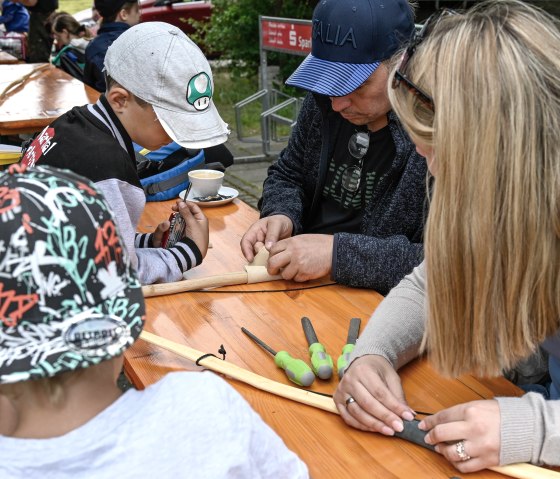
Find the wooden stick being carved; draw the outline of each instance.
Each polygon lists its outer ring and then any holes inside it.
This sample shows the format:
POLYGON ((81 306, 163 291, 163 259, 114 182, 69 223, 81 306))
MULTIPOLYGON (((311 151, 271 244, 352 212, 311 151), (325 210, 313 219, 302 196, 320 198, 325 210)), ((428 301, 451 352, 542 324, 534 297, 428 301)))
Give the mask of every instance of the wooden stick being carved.
MULTIPOLYGON (((200 361, 199 364, 204 367, 273 394, 334 413, 338 412, 332 398, 315 394, 311 392, 286 385, 269 379, 230 363, 215 357, 209 356, 200 361)), ((197 350, 166 339, 143 330, 140 336, 141 339, 175 353, 194 362, 204 354, 197 350)))
MULTIPOLYGON (((338 414, 338 411, 332 398, 320 395, 277 382, 215 357, 209 356, 198 362, 204 367, 250 385, 261 390, 295 401, 333 413, 338 414)), ((529 464, 521 463, 513 465, 489 467, 494 471, 512 477, 520 479, 560 479, 560 473, 554 471, 529 464)), ((197 350, 161 337, 147 331, 143 331, 140 336, 141 339, 175 353, 194 362, 204 354, 197 350)))
POLYGON ((263 247, 256 256, 253 262, 245 266, 244 271, 223 274, 194 279, 185 280, 176 282, 147 285, 141 288, 145 297, 158 296, 218 287, 245 284, 250 284, 281 279, 280 275, 273 276, 268 274, 265 266, 268 258, 268 251, 263 247))

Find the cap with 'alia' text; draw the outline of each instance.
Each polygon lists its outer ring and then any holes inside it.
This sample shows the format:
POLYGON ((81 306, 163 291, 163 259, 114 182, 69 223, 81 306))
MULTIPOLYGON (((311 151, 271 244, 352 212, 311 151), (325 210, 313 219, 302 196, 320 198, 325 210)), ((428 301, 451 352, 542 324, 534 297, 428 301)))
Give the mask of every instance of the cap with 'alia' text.
POLYGON ((410 39, 414 30, 413 12, 407 0, 321 0, 314 10, 312 22, 312 51, 289 78, 286 84, 328 96, 344 96, 357 89, 377 68, 381 62, 389 58, 403 47, 410 39))

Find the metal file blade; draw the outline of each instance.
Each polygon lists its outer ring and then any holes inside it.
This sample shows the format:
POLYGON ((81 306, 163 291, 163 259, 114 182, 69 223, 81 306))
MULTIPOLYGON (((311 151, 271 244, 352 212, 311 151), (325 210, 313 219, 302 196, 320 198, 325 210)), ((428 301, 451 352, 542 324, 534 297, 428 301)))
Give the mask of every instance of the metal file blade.
POLYGON ((355 344, 359 334, 361 323, 361 319, 359 318, 352 318, 350 322, 347 339, 346 344, 355 344))
POLYGON ((311 345, 319 342, 317 336, 310 320, 308 317, 302 317, 301 322, 308 344, 311 345))

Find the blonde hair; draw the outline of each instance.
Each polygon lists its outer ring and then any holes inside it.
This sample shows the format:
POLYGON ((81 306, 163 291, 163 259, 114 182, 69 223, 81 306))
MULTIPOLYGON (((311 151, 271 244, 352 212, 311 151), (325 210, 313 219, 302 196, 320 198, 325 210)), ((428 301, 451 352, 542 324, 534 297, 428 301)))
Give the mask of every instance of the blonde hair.
POLYGON ((560 327, 560 84, 560 33, 555 19, 537 8, 515 0, 501 0, 479 4, 465 14, 442 18, 410 60, 405 72, 410 79, 434 98, 435 113, 429 110, 402 86, 389 92, 390 102, 414 141, 434 148, 437 172, 426 230, 425 247, 427 278, 428 317, 424 344, 433 363, 444 374, 457 375, 467 372, 492 376, 530 355, 545 338, 555 333, 560 327))

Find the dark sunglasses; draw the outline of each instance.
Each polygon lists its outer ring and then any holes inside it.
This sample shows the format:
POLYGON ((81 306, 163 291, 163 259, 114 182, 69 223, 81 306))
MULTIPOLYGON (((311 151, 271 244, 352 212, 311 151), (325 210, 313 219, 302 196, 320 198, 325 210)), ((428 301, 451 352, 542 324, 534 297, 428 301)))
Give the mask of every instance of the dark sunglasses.
POLYGON ((432 14, 426 21, 419 31, 414 33, 413 37, 406 49, 402 57, 400 64, 395 72, 392 83, 392 88, 395 89, 402 85, 411 93, 417 97, 428 109, 435 112, 435 105, 432 97, 425 92, 408 78, 404 72, 411 58, 420 44, 422 43, 440 19, 445 16, 458 14, 454 10, 448 9, 442 9, 432 14))

